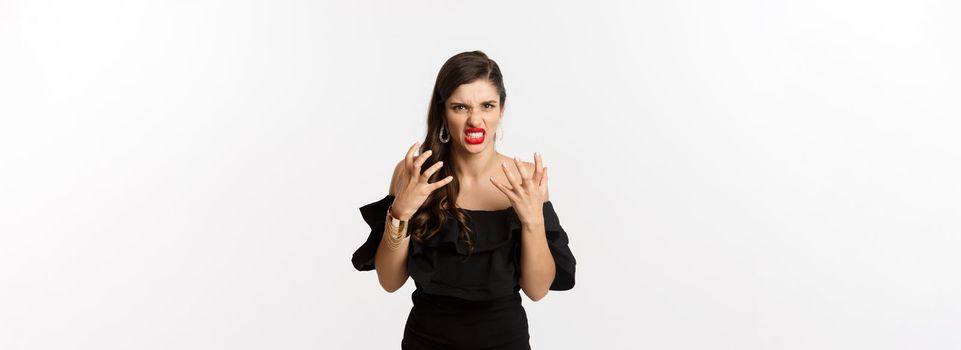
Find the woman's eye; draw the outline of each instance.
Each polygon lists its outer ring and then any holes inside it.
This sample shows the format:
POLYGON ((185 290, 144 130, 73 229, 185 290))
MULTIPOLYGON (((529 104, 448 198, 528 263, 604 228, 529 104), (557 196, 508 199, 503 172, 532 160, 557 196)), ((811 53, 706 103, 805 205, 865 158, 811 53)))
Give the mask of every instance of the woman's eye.
POLYGON ((492 108, 495 107, 491 104, 485 104, 485 108, 492 108))
POLYGON ((454 109, 456 110, 458 110, 465 107, 463 106, 455 106, 454 109))

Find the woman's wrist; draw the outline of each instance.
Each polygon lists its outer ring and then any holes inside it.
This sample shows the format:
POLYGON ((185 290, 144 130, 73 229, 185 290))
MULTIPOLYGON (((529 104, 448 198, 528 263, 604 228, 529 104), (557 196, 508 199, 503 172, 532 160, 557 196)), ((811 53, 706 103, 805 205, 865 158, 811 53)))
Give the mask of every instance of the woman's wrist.
POLYGON ((406 227, 407 222, 398 220, 392 217, 392 214, 388 211, 386 218, 387 221, 385 234, 383 239, 386 241, 386 247, 392 251, 397 251, 409 236, 406 227))
POLYGON ((391 216, 392 217, 401 221, 409 221, 409 220, 412 215, 398 209, 394 208, 394 205, 391 205, 388 210, 388 211, 391 216))

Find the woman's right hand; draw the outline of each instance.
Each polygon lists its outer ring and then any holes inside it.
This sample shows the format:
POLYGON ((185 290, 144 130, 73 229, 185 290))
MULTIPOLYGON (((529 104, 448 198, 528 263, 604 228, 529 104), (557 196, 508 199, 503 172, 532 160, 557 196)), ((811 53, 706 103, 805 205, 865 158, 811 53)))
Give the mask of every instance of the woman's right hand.
POLYGON ((395 199, 389 209, 392 216, 400 220, 409 220, 433 191, 453 181, 453 175, 432 183, 428 183, 429 178, 442 167, 444 161, 439 161, 420 174, 420 169, 432 152, 428 150, 415 157, 414 154, 421 142, 417 142, 409 148, 404 161, 404 168, 395 199))

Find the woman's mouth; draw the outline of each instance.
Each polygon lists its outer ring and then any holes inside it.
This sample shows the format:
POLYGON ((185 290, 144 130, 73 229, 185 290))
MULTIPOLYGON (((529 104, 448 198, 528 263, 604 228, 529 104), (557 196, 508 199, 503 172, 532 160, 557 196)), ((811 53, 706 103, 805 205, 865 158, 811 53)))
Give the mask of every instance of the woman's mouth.
POLYGON ((480 144, 484 142, 485 132, 483 128, 470 128, 465 131, 464 139, 466 143, 471 144, 480 144))

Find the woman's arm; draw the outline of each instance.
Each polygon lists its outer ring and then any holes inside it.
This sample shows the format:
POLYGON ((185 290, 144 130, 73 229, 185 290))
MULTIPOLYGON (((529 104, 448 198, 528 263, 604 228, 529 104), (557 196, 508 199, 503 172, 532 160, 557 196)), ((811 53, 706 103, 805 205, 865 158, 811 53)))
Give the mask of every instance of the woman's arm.
POLYGON ((520 286, 528 297, 533 301, 538 301, 546 295, 555 278, 556 268, 553 256, 548 246, 544 223, 542 222, 522 223, 521 262, 521 273, 520 286))
MULTIPOLYGON (((522 222, 521 257, 521 273, 520 286, 528 297, 533 301, 539 301, 547 294, 556 274, 556 265, 546 237, 546 227, 542 216, 539 221, 529 222, 522 222)), ((528 162, 523 162, 528 174, 534 174, 536 165, 528 162)), ((550 200, 545 196, 545 201, 550 200)))
MULTIPOLYGON (((400 246, 397 250, 390 250, 387 245, 389 233, 387 225, 391 225, 389 219, 385 224, 383 237, 378 247, 375 257, 375 265, 379 282, 387 292, 392 293, 402 287, 408 279, 407 264, 408 248, 410 237, 403 237, 400 246)), ((392 195, 396 195, 396 188, 398 183, 405 183, 399 178, 403 176, 404 162, 402 159, 395 168, 391 181, 389 192, 392 195)), ((404 213, 390 212, 394 217, 403 220, 408 220, 411 218, 400 216, 404 213)), ((406 231, 401 234, 406 236, 406 231)))

